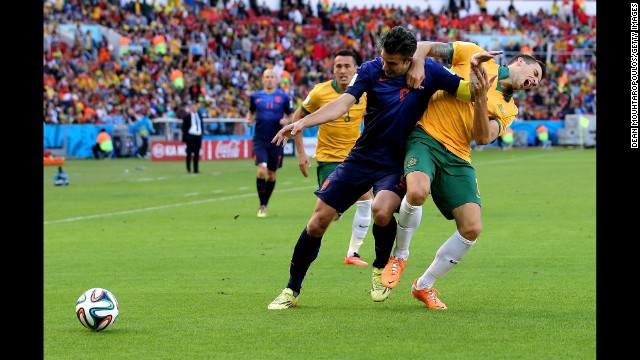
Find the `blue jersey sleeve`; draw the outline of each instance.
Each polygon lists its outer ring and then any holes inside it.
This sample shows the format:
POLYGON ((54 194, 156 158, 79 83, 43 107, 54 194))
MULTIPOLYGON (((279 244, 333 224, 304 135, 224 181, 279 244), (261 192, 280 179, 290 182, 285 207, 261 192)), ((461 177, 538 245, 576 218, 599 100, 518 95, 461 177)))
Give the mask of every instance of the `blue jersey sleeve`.
POLYGON ((425 64, 425 83, 432 82, 435 86, 435 87, 443 90, 455 96, 460 82, 463 79, 456 74, 451 70, 427 57, 425 64))
MULTIPOLYGON (((360 97, 370 88, 371 84, 372 73, 376 70, 376 65, 375 61, 377 61, 380 59, 375 59, 377 60, 368 61, 361 65, 358 69, 356 73, 345 92, 353 95, 356 99, 356 103, 359 103, 360 97)), ((381 63, 379 66, 381 67, 381 63)))

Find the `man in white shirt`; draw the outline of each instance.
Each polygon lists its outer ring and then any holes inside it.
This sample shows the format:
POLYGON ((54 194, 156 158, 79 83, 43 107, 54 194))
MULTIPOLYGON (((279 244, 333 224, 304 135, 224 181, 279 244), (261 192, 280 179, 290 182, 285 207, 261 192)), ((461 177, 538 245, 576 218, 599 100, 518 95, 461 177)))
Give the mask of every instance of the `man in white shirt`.
POLYGON ((193 173, 199 173, 199 161, 201 145, 202 145, 203 123, 198 113, 198 105, 197 104, 188 104, 185 108, 186 112, 182 120, 182 139, 186 144, 186 168, 188 173, 191 173, 191 164, 193 161, 193 173))

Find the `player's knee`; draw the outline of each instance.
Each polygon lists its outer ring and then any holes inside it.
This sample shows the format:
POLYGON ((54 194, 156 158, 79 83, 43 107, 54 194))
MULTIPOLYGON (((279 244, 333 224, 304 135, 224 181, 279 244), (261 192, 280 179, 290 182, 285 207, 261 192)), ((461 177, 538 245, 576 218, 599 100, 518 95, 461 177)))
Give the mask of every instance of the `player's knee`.
POLYGON ((482 230, 482 225, 479 221, 478 223, 468 224, 458 229, 459 232, 462 237, 470 241, 474 241, 479 237, 482 230))
POLYGON ((407 200, 411 206, 419 206, 423 205, 427 198, 429 194, 428 190, 424 188, 419 188, 421 189, 408 189, 406 195, 407 200))
POLYGON ((392 215, 393 217, 393 212, 383 211, 372 211, 373 215, 372 217, 375 224, 379 226, 386 226, 390 222, 392 215))
POLYGON ((318 222, 310 221, 307 225, 307 234, 314 237, 319 237, 323 235, 326 230, 326 228, 321 227, 319 223, 318 222))
POLYGON ((317 237, 323 236, 326 231, 335 218, 336 214, 325 214, 316 212, 309 221, 307 225, 307 233, 312 236, 317 237))

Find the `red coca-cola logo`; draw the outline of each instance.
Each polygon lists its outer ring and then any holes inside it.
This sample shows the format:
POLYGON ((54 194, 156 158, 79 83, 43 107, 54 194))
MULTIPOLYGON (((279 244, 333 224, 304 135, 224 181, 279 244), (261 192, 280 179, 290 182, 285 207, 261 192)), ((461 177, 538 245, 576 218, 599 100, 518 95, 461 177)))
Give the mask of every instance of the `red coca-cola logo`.
POLYGON ((215 147, 214 158, 217 159, 235 159, 240 158, 241 145, 241 141, 237 140, 230 140, 226 141, 218 141, 215 147))

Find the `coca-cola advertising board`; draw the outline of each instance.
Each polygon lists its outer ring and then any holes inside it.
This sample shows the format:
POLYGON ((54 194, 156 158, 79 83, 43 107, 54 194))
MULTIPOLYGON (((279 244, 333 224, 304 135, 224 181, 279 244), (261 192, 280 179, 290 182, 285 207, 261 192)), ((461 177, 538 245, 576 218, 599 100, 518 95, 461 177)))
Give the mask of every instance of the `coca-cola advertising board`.
MULTIPOLYGON (((252 139, 232 139, 230 140, 203 140, 200 155, 201 160, 238 159, 246 159, 252 157, 252 139)), ((186 154, 186 144, 180 141, 151 141, 151 161, 184 161, 186 154)))

